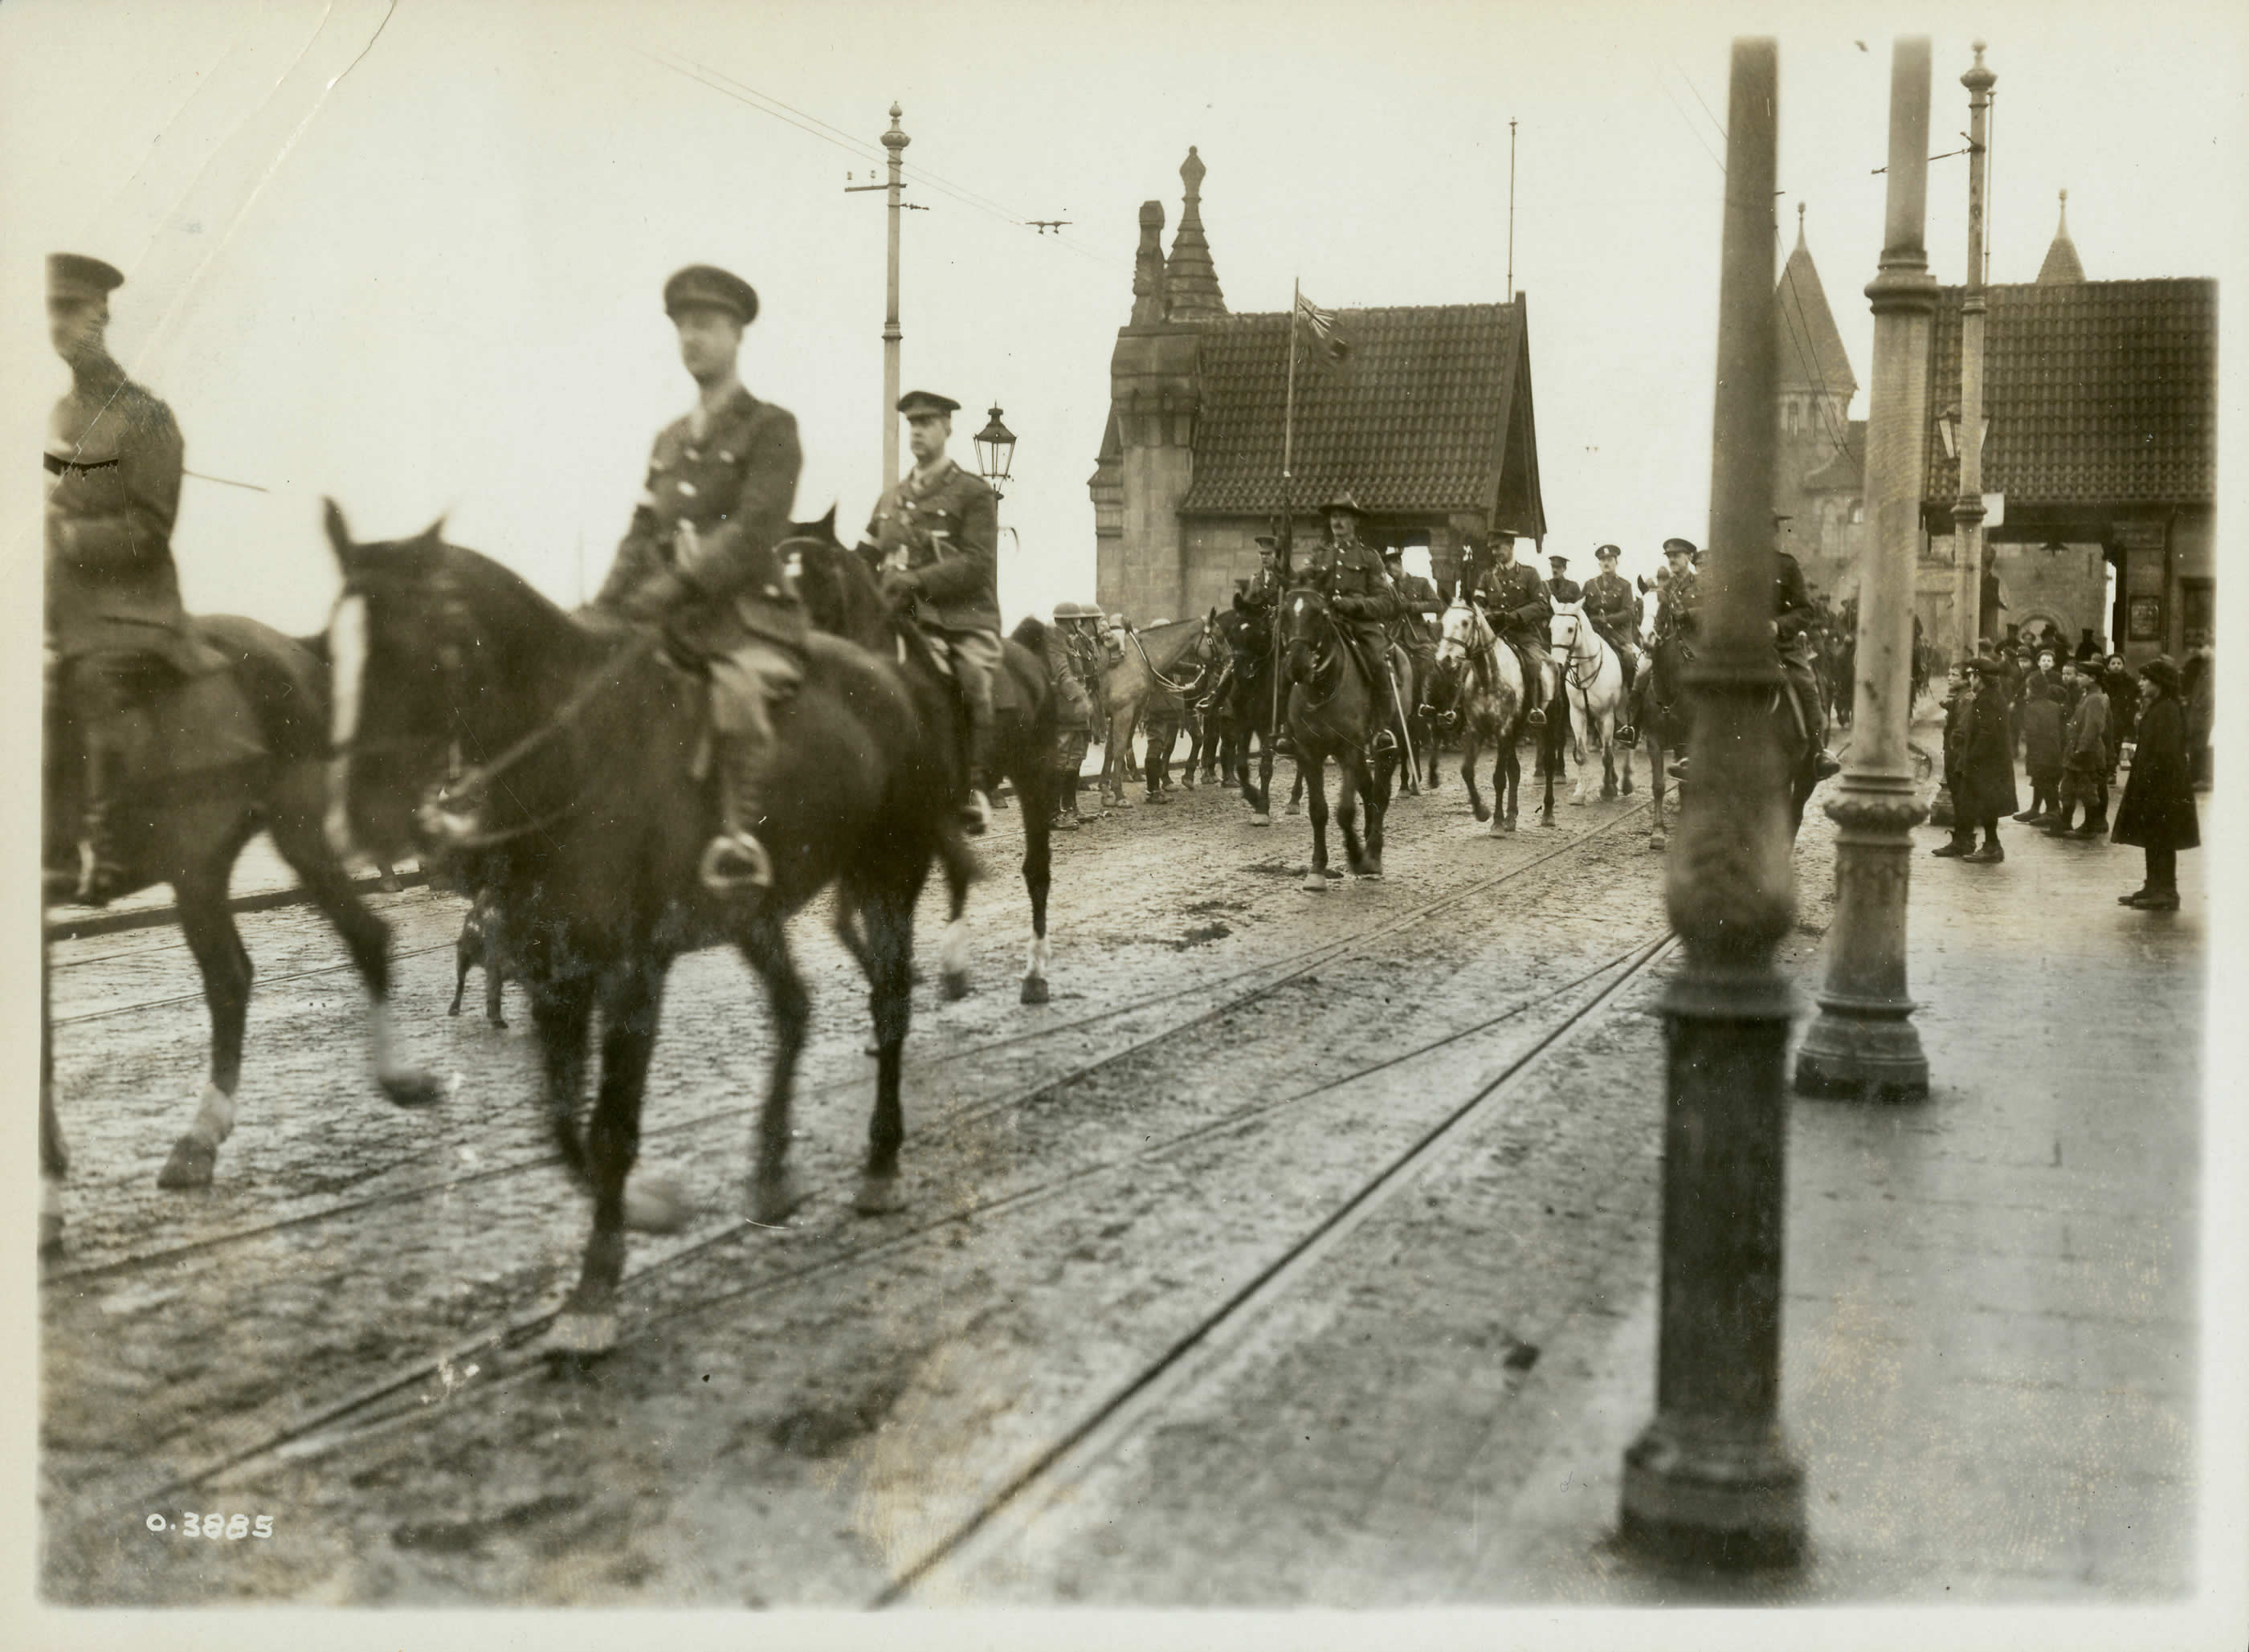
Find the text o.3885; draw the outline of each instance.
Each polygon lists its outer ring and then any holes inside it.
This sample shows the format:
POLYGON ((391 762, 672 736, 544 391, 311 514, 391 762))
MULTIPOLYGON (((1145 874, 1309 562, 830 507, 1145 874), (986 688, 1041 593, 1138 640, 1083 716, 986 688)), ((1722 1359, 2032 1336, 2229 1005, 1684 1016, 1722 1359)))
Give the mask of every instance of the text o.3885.
POLYGON ((144 1523, 151 1532, 162 1532, 177 1529, 182 1536, 212 1539, 271 1538, 274 1516, 212 1513, 199 1514, 191 1512, 182 1515, 177 1527, 162 1513, 150 1513, 144 1523))

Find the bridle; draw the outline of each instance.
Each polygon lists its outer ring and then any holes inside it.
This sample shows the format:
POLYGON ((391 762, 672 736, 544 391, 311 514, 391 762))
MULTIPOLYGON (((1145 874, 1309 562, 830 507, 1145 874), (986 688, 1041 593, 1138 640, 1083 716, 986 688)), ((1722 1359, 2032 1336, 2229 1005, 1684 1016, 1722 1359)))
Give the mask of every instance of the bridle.
POLYGON ((1342 673, 1323 695, 1314 698, 1312 692, 1341 654, 1341 627, 1335 616, 1316 588, 1303 585, 1285 594, 1283 608, 1289 614, 1303 614, 1321 621, 1327 634, 1325 647, 1320 640, 1287 637, 1287 625, 1275 625, 1276 663, 1286 666, 1283 657, 1298 646, 1309 648, 1312 655, 1310 677, 1290 678, 1306 691, 1307 710, 1324 706, 1331 702, 1341 688, 1342 673))

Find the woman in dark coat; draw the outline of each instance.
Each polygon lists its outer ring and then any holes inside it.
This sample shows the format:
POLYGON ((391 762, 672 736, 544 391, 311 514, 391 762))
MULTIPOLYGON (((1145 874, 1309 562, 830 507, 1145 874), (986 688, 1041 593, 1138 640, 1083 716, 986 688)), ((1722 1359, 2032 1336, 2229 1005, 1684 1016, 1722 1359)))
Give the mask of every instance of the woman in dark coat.
POLYGON ((2114 655, 2108 657, 2101 682, 2109 704, 2108 780, 2114 786, 2121 760, 2122 746, 2134 739, 2138 698, 2135 681, 2122 655, 2114 655))
POLYGON ((1997 831, 2000 817, 2012 814, 2019 806, 2012 758, 2012 726, 2007 677, 2000 660, 1979 657, 1974 663, 1979 682, 1969 714, 1963 746, 1961 781, 1955 788, 1956 816, 1981 829, 1984 838, 1980 847, 1960 857, 1964 863, 1994 864, 2005 858, 1997 831), (1962 788, 1965 788, 1970 805, 1964 816, 1958 813, 1962 788))
POLYGON ((2033 825, 2046 825, 2060 815, 2059 793, 2064 763, 2063 742, 2064 707, 2059 681, 2039 672, 2028 679, 2020 714, 2025 762, 2032 794, 2029 809, 2014 816, 2017 821, 2033 825))
POLYGON ((2199 847, 2198 826, 2191 788, 2185 709, 2179 698, 2179 674, 2168 658, 2157 658, 2142 670, 2147 694, 2138 717, 2136 746, 2129 781, 2117 811, 2112 841, 2143 848, 2147 874, 2142 889, 2119 898, 2120 904, 2145 910, 2176 911, 2180 904, 2176 878, 2177 852, 2199 847))
POLYGON ((1962 857, 1975 848, 1974 821, 1969 811, 1971 801, 1965 790, 1964 748, 1970 719, 1974 677, 1967 668, 1956 663, 1948 669, 1943 705, 1943 782, 1953 801, 1953 823, 1950 840, 1929 852, 1938 857, 1962 857))

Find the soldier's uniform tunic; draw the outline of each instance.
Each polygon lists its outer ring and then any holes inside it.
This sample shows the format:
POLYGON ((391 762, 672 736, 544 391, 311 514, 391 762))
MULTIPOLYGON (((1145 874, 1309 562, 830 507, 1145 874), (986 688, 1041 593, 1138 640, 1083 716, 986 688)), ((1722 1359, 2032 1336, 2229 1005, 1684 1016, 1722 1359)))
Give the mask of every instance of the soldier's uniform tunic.
POLYGON ((768 702, 800 682, 807 624, 802 608, 774 549, 787 530, 801 464, 800 441, 793 416, 738 389, 705 418, 699 410, 667 425, 656 439, 643 493, 595 604, 598 609, 642 618, 663 617, 674 648, 707 666, 711 678, 713 727, 719 734, 748 739, 762 752, 774 741, 768 702))
POLYGON ((1825 721, 1817 686, 1810 632, 1817 614, 1799 564, 1791 553, 1777 551, 1774 591, 1775 637, 1781 664, 1797 693, 1807 734, 1816 747, 1825 745, 1825 721))
POLYGON ((1503 638, 1523 657, 1527 681, 1536 673, 1541 707, 1554 696, 1555 683, 1549 649, 1549 625, 1552 611, 1547 586, 1533 569, 1518 561, 1489 567, 1479 583, 1476 596, 1503 638))
POLYGON ((1605 569, 1585 582, 1582 594, 1583 610, 1597 632, 1617 650, 1624 666, 1628 688, 1636 670, 1636 631, 1640 602, 1629 582, 1612 569, 1605 569))
POLYGON ((1693 637, 1699 600, 1699 575, 1690 567, 1673 575, 1660 590, 1656 630, 1659 640, 1676 637, 1693 637))
POLYGON ((948 657, 969 710, 972 733, 971 781, 980 782, 992 720, 992 681, 1003 661, 996 590, 996 501, 990 486, 946 458, 926 472, 911 471, 880 500, 870 520, 861 547, 884 575, 908 574, 914 588, 911 615, 948 657))

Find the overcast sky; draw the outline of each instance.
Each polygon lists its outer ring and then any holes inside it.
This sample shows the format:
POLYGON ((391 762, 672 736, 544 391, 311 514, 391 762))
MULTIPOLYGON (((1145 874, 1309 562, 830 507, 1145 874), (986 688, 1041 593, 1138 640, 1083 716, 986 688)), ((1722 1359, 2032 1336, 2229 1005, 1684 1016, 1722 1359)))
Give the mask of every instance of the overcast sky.
MULTIPOLYGON (((755 284, 765 306, 742 358, 752 390, 794 410, 805 437, 800 516, 837 506, 847 539, 864 522, 880 481, 884 211, 867 182, 894 98, 912 140, 904 252, 904 381, 958 397, 957 458, 994 400, 1020 438, 1002 595, 1009 615, 1092 593, 1092 471, 1143 199, 1164 203, 1168 248, 1188 145, 1207 163, 1203 218, 1229 307, 1284 308, 1294 277, 1324 306, 1489 301, 1506 297, 1509 119, 1520 121, 1514 284, 1526 293, 1550 549, 1621 542, 1627 572, 1651 570, 1661 536, 1705 530, 1728 36, 1742 25, 1771 26, 1781 38, 1784 255, 1805 201, 1811 246, 1861 386, 1871 381, 1866 286, 1880 250, 1890 32, 1917 25, 1935 35, 1933 152, 1960 148, 1971 31, 1985 33, 1998 82, 1992 178, 1993 279, 2031 279, 2053 233, 2058 189, 2089 276, 2218 275, 2242 232, 2245 28, 2239 5, 2004 5, 1917 17, 1901 8, 1716 10, 1445 3, 824 5, 516 3, 514 0, 270 0, 265 4, 13 0, 0 10, 0 100, 8 229, 1 356, 18 430, 67 382, 38 330, 38 259, 56 248, 98 254, 127 272, 112 334, 121 358, 179 413, 192 470, 267 491, 189 481, 176 541, 189 603, 311 630, 333 595, 316 502, 334 493, 366 538, 407 534, 449 512, 450 537, 498 556, 567 602, 598 582, 627 520, 653 432, 690 402, 658 288, 683 263, 721 263, 755 284), (1019 225, 1031 217, 1072 220, 1060 239, 1019 225)), ((1964 269, 1964 161, 1931 166, 1931 263, 1948 284, 1964 269)), ((33 555, 37 521, 17 513, 18 567, 33 555)))

